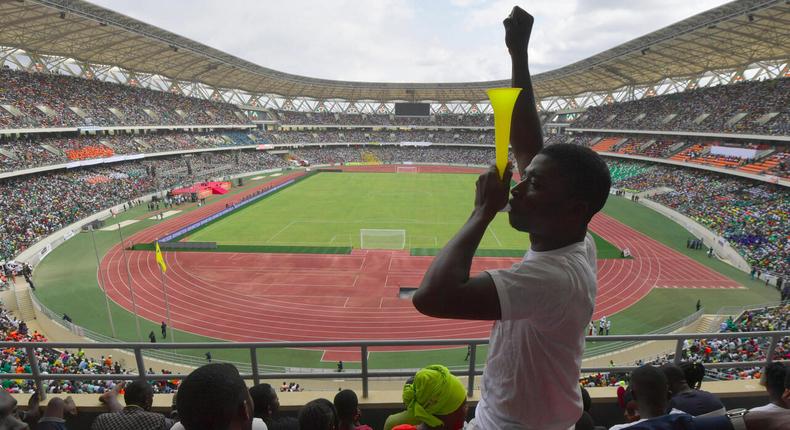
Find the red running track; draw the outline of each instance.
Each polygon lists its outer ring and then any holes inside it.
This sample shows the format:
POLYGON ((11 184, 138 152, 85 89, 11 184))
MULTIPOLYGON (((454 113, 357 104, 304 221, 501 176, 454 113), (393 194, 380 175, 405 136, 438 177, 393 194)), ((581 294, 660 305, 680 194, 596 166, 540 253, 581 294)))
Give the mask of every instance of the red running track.
MULTIPOLYGON (((184 252, 164 253, 168 265, 167 284, 172 326, 177 329, 215 338, 233 341, 288 341, 386 339, 428 339, 488 337, 491 322, 435 319, 418 314, 409 300, 399 299, 400 287, 417 287, 432 257, 414 257, 403 251, 356 250, 349 255, 267 254, 184 252)), ((599 260, 599 288, 594 319, 613 314, 637 302, 653 288, 739 288, 739 284, 605 215, 599 214, 592 220, 591 229, 620 249, 629 248, 634 259, 599 260)), ((127 252, 137 308, 142 317, 157 322, 165 320, 165 307, 160 275, 153 252, 127 252)), ((131 294, 127 280, 127 268, 121 245, 115 245, 104 257, 99 271, 111 299, 128 310, 132 310, 131 294)), ((127 239, 127 244, 148 242, 224 208, 225 203, 238 200, 241 196, 232 196, 140 232, 127 239)), ((474 259, 473 272, 510 266, 520 259, 484 257, 474 259)), ((358 350, 325 351, 324 360, 359 360, 358 350)), ((296 173, 254 188, 250 191, 277 184, 303 174, 296 173)), ((449 171, 446 167, 437 170, 434 165, 431 171, 449 171)))

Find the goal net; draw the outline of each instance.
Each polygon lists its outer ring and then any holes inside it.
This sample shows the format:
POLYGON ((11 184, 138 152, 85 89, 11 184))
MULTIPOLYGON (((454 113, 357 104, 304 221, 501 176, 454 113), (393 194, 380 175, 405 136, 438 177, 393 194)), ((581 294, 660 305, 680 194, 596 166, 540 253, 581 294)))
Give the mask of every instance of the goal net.
POLYGON ((360 249, 404 249, 406 245, 406 231, 402 229, 360 229, 360 249))
POLYGON ((414 166, 397 166, 396 168, 396 172, 399 173, 418 173, 418 167, 414 166))

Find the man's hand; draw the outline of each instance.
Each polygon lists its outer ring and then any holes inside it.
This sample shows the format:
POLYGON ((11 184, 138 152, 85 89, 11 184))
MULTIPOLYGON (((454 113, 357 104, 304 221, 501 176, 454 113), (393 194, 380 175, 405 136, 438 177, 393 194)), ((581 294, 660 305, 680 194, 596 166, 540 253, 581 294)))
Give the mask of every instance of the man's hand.
POLYGON ((508 163, 502 180, 499 179, 499 175, 495 165, 490 168, 478 178, 476 185, 475 210, 484 216, 492 218, 507 205, 509 199, 510 185, 512 174, 512 164, 508 163))
POLYGON ((126 382, 122 381, 115 385, 112 389, 104 393, 99 397, 99 401, 107 407, 109 412, 118 412, 123 410, 123 406, 119 400, 120 391, 126 386, 126 382))
POLYGON ((505 42, 511 54, 525 54, 528 46, 533 25, 534 19, 531 15, 516 5, 509 16, 503 22, 506 31, 505 42))

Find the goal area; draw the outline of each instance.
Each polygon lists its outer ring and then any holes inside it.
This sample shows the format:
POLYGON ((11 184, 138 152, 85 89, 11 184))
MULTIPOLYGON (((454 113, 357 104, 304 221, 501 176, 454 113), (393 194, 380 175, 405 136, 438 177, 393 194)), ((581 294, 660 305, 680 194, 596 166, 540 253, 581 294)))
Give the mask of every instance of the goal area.
POLYGON ((406 230, 400 229, 360 229, 360 249, 405 249, 406 245, 406 230))
POLYGON ((396 169, 396 173, 418 173, 418 167, 414 166, 397 166, 396 169))

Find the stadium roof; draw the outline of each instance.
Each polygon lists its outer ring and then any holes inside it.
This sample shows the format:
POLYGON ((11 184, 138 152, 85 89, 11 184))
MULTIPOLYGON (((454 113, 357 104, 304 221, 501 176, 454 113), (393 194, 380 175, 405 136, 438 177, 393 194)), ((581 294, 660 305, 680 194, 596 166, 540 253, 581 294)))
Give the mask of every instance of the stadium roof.
MULTIPOLYGON (((178 81, 197 82, 221 89, 243 90, 255 94, 274 94, 286 97, 305 97, 321 99, 393 101, 398 100, 448 102, 486 100, 485 89, 496 86, 509 86, 509 80, 459 83, 394 83, 354 82, 320 79, 294 75, 266 68, 126 16, 81 0, 0 0, 0 45, 22 49, 31 53, 71 58, 88 63, 116 66, 135 72, 158 74, 178 81)), ((608 92, 628 86, 649 85, 671 77, 688 77, 713 70, 740 69, 760 61, 787 59, 790 55, 790 6, 787 0, 742 0, 723 5, 567 66, 534 76, 534 85, 539 97, 565 97, 591 92, 608 92)))

